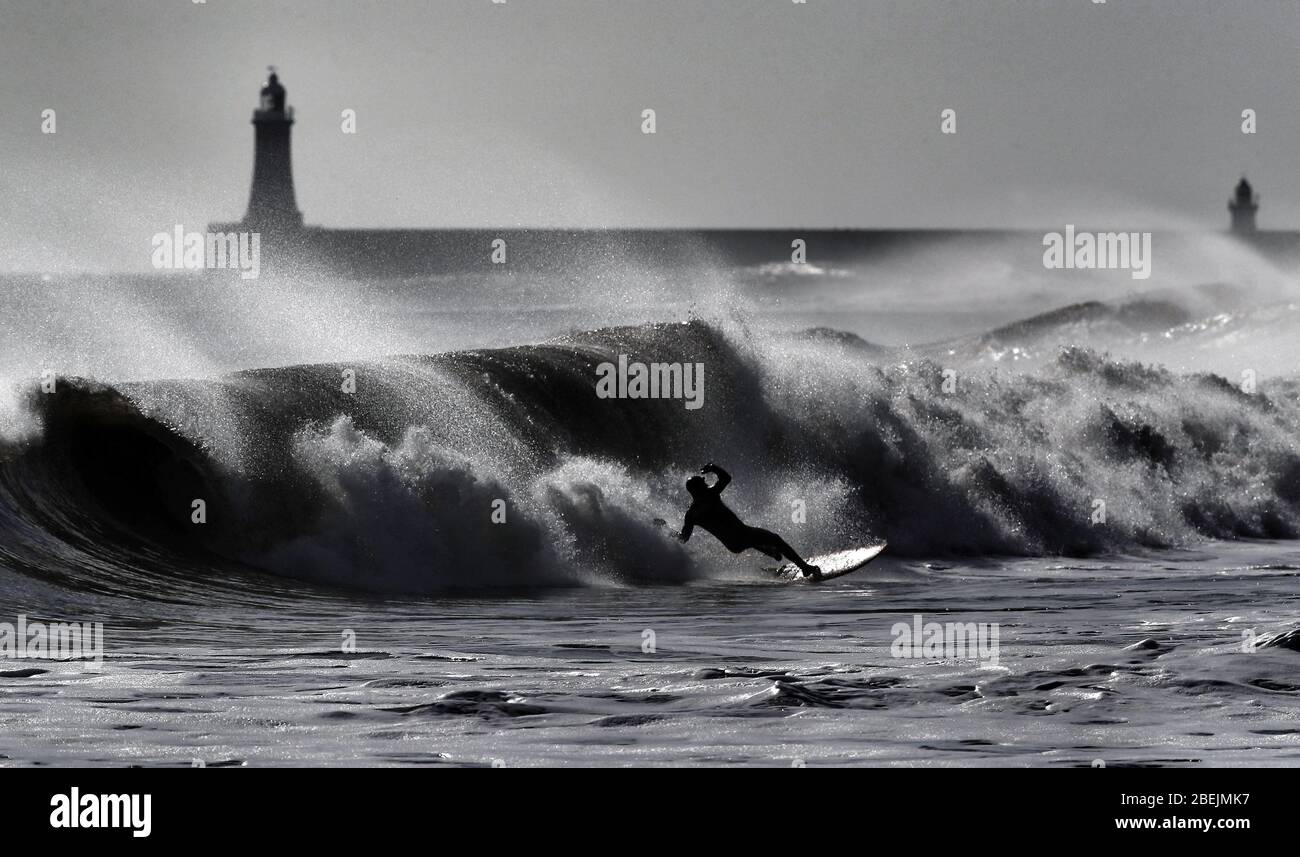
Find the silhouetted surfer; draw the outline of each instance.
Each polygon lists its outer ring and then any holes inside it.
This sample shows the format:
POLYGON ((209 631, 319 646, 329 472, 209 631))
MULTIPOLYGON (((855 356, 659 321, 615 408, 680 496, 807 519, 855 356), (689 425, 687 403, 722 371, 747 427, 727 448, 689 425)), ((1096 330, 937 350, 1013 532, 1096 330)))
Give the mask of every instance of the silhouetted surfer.
POLYGON ((805 562, 781 537, 770 531, 746 525, 723 502, 719 496, 731 481, 730 475, 719 466, 709 463, 700 470, 702 474, 713 473, 718 479, 711 487, 702 475, 691 476, 684 484, 694 500, 685 515, 684 525, 679 537, 682 542, 688 541, 696 526, 712 534, 731 552, 736 553, 752 548, 778 560, 783 557, 791 562, 807 575, 820 578, 820 569, 805 562))

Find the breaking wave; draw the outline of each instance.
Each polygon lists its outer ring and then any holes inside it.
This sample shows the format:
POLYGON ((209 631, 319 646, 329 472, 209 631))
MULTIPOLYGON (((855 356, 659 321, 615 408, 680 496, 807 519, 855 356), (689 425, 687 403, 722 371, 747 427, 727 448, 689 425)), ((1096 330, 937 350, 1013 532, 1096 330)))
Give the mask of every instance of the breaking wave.
POLYGON ((81 589, 193 598, 202 585, 247 591, 292 580, 390 593, 430 593, 459 588, 670 583, 745 571, 761 562, 733 557, 705 536, 682 546, 655 519, 677 523, 687 502, 681 480, 707 460, 720 462, 736 477, 727 500, 749 522, 783 532, 806 555, 885 538, 903 556, 1086 554, 1175 546, 1206 538, 1295 538, 1300 532, 1299 389, 1295 381, 1275 378, 1249 393, 1213 374, 1178 374, 1068 346, 1027 371, 899 357, 832 334, 767 337, 697 321, 599 330, 533 346, 247 371, 212 380, 108 384, 59 378, 53 392, 25 391, 22 425, 0 441, 0 563, 29 576, 81 589), (680 399, 599 399, 595 394, 596 366, 625 354, 632 360, 705 364, 704 408, 689 410, 680 399))

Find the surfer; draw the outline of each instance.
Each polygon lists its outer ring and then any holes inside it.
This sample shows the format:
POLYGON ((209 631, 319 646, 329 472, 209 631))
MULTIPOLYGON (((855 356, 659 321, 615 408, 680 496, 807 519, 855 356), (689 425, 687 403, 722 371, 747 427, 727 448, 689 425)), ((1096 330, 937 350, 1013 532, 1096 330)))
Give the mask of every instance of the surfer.
POLYGON ((751 548, 759 551, 774 559, 788 559, 806 575, 815 579, 821 576, 821 569, 807 563, 778 535, 770 531, 746 525, 721 500, 720 495, 731 481, 731 476, 721 467, 710 463, 701 468, 700 474, 714 474, 717 478, 711 487, 703 475, 692 475, 685 483, 693 501, 685 515, 684 526, 678 537, 683 542, 687 542, 696 526, 712 534, 731 552, 738 553, 751 548))

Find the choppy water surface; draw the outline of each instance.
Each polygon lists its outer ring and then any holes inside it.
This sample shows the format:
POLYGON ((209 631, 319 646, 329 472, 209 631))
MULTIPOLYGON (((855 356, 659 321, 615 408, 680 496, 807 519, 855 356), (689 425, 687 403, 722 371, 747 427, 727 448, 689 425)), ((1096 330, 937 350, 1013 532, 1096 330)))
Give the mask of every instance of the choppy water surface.
POLYGON ((818 587, 734 581, 660 587, 567 589, 537 594, 410 601, 368 601, 328 596, 284 596, 271 606, 160 605, 113 597, 100 599, 109 656, 98 670, 79 663, 23 662, 46 673, 0 677, 0 749, 9 764, 281 765, 286 764, 433 765, 1091 765, 1289 765, 1300 760, 1300 691, 1294 650, 1268 647, 1242 651, 1250 629, 1261 635, 1288 627, 1296 614, 1300 549, 1287 543, 1214 545, 1192 552, 1069 563, 1029 560, 934 567, 894 560, 818 587), (891 626, 918 613, 927 621, 997 622, 1000 646, 998 666, 930 658, 915 660, 891 657, 891 626), (345 629, 356 632, 356 653, 341 652, 345 629))

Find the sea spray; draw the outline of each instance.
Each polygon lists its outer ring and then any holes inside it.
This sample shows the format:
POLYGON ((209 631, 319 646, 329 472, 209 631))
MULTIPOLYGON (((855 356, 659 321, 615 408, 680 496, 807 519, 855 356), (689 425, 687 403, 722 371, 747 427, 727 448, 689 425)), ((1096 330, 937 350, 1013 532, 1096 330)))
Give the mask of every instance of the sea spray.
POLYGON ((1290 537, 1300 533, 1297 385, 1265 379, 1253 394, 1210 374, 1186 375, 1071 348, 1038 369, 1016 373, 919 359, 881 362, 871 352, 820 339, 734 334, 697 322, 599 330, 540 345, 348 364, 356 369, 356 393, 341 392, 339 364, 272 369, 215 380, 105 386, 65 378, 56 393, 31 400, 44 428, 36 442, 6 448, 0 478, 0 548, 14 565, 89 576, 144 575, 165 583, 143 589, 162 595, 192 568, 231 564, 249 572, 381 591, 431 592, 449 588, 688 580, 711 571, 752 569, 754 560, 666 540, 652 519, 677 519, 686 505, 682 480, 707 460, 723 460, 735 479, 727 500, 746 521, 784 533, 807 555, 885 537, 894 556, 1087 554, 1189 544, 1205 538, 1290 537), (706 361, 711 375, 708 405, 690 413, 672 399, 595 399, 594 367, 621 354, 643 361, 706 361), (192 526, 188 511, 195 496, 207 500, 207 524, 192 526))

